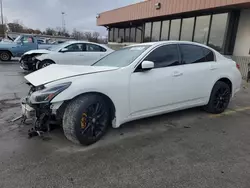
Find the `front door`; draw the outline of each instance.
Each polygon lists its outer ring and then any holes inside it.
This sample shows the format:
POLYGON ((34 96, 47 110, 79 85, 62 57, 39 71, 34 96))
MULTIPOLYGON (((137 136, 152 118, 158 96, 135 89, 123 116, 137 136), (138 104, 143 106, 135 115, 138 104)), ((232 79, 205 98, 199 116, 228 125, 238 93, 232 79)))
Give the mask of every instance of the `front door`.
POLYGON ((155 68, 148 70, 144 71, 140 68, 140 64, 137 68, 131 75, 130 82, 130 92, 129 90, 130 98, 130 108, 131 116, 140 116, 159 112, 166 111, 173 109, 178 101, 176 97, 176 93, 178 90, 179 85, 176 85, 176 80, 181 79, 182 73, 180 67, 180 60, 177 45, 172 44, 159 47, 152 51, 143 61, 151 61, 155 63, 155 68))
POLYGON ((23 36, 21 39, 21 45, 20 47, 21 51, 20 49, 21 54, 19 55, 21 55, 27 52, 28 51, 37 49, 38 44, 36 43, 35 42, 33 37, 31 36, 23 36))
POLYGON ((83 56, 85 52, 83 50, 83 44, 81 43, 73 43, 75 44, 71 44, 68 46, 64 48, 68 50, 63 52, 58 52, 61 54, 56 54, 56 56, 54 58, 55 62, 59 64, 65 64, 78 65, 79 63, 82 59, 82 54, 83 56))

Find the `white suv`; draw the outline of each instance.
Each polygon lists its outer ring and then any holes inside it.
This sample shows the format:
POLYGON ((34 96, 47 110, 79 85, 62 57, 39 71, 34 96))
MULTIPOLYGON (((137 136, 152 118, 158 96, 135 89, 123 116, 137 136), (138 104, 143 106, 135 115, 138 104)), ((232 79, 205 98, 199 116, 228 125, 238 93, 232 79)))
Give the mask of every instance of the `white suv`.
POLYGON ((61 120, 65 135, 71 141, 85 145, 92 144, 101 138, 104 134, 110 124, 116 129, 123 123, 138 119, 184 109, 200 106, 204 106, 205 110, 211 113, 222 113, 227 107, 231 98, 240 90, 241 84, 241 75, 235 62, 226 58, 214 50, 206 46, 200 44, 189 42, 165 41, 167 42, 160 42, 139 44, 123 48, 106 56, 91 66, 78 66, 52 65, 29 75, 25 77, 33 86, 29 95, 23 102, 23 111, 28 117, 33 109, 36 111, 37 121, 36 126, 36 130, 44 130, 51 119, 61 120))

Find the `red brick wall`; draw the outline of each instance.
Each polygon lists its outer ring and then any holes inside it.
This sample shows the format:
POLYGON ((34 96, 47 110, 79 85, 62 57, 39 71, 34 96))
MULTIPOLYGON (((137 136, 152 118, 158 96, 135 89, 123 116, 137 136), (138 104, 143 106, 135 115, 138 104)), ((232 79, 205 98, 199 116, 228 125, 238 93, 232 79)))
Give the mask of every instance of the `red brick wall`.
POLYGON ((114 23, 129 21, 148 18, 153 17, 176 14, 184 12, 190 12, 199 10, 212 9, 217 7, 221 7, 237 5, 248 3, 250 3, 250 0, 147 0, 142 2, 124 7, 109 11, 100 14, 100 18, 97 19, 97 25, 106 25, 114 23), (161 9, 157 10, 155 8, 155 3, 161 3, 161 9))

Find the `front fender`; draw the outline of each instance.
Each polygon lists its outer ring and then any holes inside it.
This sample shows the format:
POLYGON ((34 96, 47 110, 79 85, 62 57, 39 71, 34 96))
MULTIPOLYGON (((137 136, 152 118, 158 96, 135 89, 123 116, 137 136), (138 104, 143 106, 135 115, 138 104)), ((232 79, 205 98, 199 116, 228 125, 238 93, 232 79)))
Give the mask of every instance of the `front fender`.
POLYGON ((51 55, 49 54, 43 54, 35 58, 38 59, 36 60, 42 61, 46 59, 51 59, 51 55))
POLYGON ((126 122, 126 120, 129 116, 130 111, 129 106, 129 77, 123 77, 120 73, 120 79, 118 83, 114 78, 118 75, 108 75, 112 72, 106 72, 108 73, 97 74, 93 74, 93 76, 82 76, 77 78, 73 80, 71 86, 64 91, 57 95, 50 103, 55 103, 65 101, 69 101, 80 95, 88 93, 100 93, 110 98, 114 105, 116 110, 115 115, 116 113, 116 122, 114 127, 119 127, 122 123, 126 122))

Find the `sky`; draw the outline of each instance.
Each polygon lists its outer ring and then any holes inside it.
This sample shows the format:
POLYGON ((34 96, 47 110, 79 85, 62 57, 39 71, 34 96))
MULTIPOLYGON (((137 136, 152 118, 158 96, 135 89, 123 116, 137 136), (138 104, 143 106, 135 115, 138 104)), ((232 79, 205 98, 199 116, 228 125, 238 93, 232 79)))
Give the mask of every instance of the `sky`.
POLYGON ((56 28, 57 27, 62 27, 62 18, 61 11, 65 12, 65 21, 67 30, 71 31, 75 28, 82 31, 97 31, 101 33, 101 35, 106 35, 106 30, 104 27, 96 26, 96 15, 99 13, 117 8, 142 1, 143 0, 3 0, 3 7, 4 17, 8 22, 12 22, 14 20, 20 20, 25 26, 33 29, 37 29, 44 30, 48 27, 56 28))

